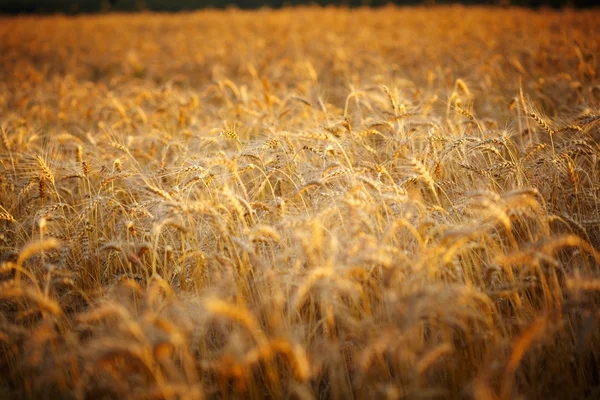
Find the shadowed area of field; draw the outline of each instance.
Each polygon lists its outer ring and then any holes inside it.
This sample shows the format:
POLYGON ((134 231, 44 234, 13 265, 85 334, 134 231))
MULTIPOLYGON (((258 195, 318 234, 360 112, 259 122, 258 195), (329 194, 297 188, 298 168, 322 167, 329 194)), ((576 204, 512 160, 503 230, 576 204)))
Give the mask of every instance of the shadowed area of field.
POLYGON ((479 399, 595 398, 599 397, 600 218, 600 151, 599 12, 449 7, 357 9, 308 7, 250 11, 208 11, 167 15, 154 13, 0 18, 0 398, 248 398, 395 399, 468 398, 479 399))

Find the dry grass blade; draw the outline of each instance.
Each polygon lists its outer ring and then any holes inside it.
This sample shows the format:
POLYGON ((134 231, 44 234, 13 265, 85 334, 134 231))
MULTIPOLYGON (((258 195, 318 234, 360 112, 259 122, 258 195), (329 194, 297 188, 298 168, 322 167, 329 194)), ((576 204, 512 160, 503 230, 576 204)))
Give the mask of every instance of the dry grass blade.
POLYGON ((514 380, 514 375, 525 354, 530 348, 534 342, 544 336, 549 326, 549 318, 544 316, 537 319, 514 341, 510 358, 502 378, 501 385, 501 399, 509 399, 513 397, 512 388, 514 380))

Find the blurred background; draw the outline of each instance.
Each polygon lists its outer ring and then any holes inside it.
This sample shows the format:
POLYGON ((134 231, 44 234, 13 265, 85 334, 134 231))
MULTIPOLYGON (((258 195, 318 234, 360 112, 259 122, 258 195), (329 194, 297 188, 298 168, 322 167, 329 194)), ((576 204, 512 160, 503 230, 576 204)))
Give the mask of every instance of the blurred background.
POLYGON ((591 0, 455 0, 0 0, 0 13, 16 14, 23 13, 85 13, 119 11, 139 11, 144 10, 173 12, 206 8, 223 8, 228 7, 251 8, 270 7, 277 8, 285 6, 302 5, 341 5, 354 7, 363 6, 380 6, 392 3, 401 5, 434 4, 444 4, 455 3, 466 4, 513 5, 529 7, 551 7, 555 8, 568 7, 589 7, 594 6, 599 2, 591 0))

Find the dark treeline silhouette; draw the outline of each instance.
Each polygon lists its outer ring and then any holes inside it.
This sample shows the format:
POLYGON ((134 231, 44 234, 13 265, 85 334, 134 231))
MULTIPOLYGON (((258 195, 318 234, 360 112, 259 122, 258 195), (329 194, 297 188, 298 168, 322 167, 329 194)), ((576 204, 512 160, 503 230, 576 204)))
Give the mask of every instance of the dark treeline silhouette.
POLYGON ((354 7, 367 6, 380 6, 392 3, 401 5, 438 4, 458 3, 463 4, 508 5, 512 5, 536 8, 541 7, 588 7, 596 5, 596 1, 590 0, 451 0, 314 0, 0 0, 0 13, 86 13, 116 11, 133 11, 144 10, 173 12, 206 8, 223 8, 232 6, 247 9, 266 7, 278 8, 286 6, 301 5, 338 5, 354 7))

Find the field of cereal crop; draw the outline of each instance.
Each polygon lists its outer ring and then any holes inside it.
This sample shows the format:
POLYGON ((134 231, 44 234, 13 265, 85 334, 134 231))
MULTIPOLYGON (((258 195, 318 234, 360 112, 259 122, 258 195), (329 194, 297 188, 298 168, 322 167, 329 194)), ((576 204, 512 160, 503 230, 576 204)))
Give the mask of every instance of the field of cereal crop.
POLYGON ((233 10, 172 14, 151 13, 0 18, 0 398, 65 399, 314 399, 596 399, 600 397, 600 11, 440 7, 426 8, 296 8, 250 11, 233 10))

